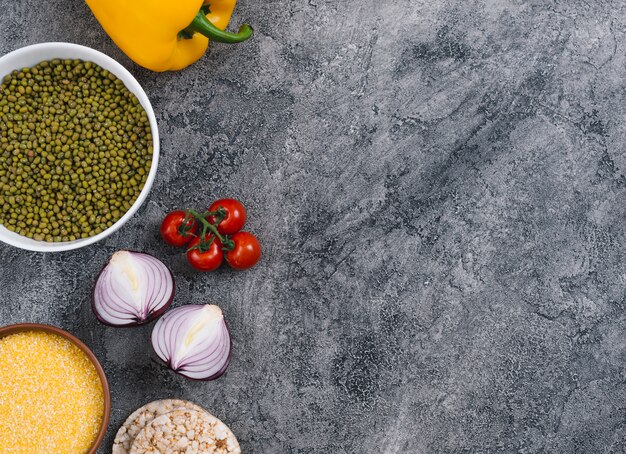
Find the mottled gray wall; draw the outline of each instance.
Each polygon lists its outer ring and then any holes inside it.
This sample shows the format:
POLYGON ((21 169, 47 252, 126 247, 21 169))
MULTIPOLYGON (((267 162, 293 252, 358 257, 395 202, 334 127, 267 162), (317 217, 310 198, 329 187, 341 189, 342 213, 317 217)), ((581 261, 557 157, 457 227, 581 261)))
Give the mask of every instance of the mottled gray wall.
POLYGON ((151 197, 130 223, 108 240, 80 251, 45 256, 2 246, 0 324, 27 321, 54 323, 79 335, 101 358, 113 386, 113 411, 109 435, 101 453, 108 452, 115 429, 134 408, 152 399, 174 396, 198 401, 233 427, 247 453, 617 453, 626 451, 625 217, 626 169, 626 5, 623 1, 586 0, 296 1, 240 0, 233 22, 250 21, 257 31, 254 40, 238 46, 213 45, 207 58, 180 73, 156 74, 139 68, 119 53, 80 0, 1 1, 0 52, 43 41, 64 40, 91 46, 119 59, 141 81, 153 103, 162 133, 162 163, 151 197), (87 303, 93 278, 110 254, 121 247, 142 250, 161 256, 177 275, 177 304, 213 302, 223 306, 232 330, 235 354, 227 374, 214 383, 194 383, 171 374, 149 360, 149 327, 129 330, 107 329, 95 322, 87 303), (249 206, 249 226, 264 244, 263 263, 251 272, 198 275, 189 270, 182 255, 160 243, 157 226, 166 211, 186 206, 202 207, 218 196, 238 196, 249 206))

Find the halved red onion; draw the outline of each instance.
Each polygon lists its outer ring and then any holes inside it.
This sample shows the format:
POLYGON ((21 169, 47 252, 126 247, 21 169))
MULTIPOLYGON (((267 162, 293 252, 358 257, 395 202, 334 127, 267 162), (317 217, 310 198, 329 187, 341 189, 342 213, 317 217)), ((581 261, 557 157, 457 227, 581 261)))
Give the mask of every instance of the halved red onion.
POLYGON ((167 267, 159 260, 149 254, 122 250, 113 254, 109 262, 102 270, 94 287, 92 301, 92 309, 97 318, 105 325, 120 327, 140 325, 161 316, 170 306, 174 298, 175 288, 173 275, 167 267))
POLYGON ((213 380, 219 378, 226 370, 230 361, 231 351, 231 341, 229 332, 221 309, 215 305, 185 305, 171 310, 156 323, 153 329, 151 341, 156 354, 172 370, 186 377, 196 380, 213 380))

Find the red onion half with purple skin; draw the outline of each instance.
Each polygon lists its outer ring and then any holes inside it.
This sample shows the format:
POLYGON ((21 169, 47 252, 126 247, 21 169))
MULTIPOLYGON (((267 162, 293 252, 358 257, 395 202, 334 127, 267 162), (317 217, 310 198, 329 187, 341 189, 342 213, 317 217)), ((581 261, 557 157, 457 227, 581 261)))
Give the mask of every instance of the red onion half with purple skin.
POLYGON ((92 307, 94 313, 101 323, 116 327, 128 327, 144 324, 161 316, 170 306, 174 298, 175 288, 173 275, 167 267, 158 259, 148 254, 130 251, 119 251, 113 254, 109 262, 103 269, 99 275, 93 290, 92 307))
POLYGON ((153 348, 158 357, 171 369, 181 375, 194 380, 213 380, 219 378, 226 370, 230 361, 231 351, 231 338, 221 310, 217 305, 187 305, 173 309, 163 316, 154 326, 151 339, 153 348))

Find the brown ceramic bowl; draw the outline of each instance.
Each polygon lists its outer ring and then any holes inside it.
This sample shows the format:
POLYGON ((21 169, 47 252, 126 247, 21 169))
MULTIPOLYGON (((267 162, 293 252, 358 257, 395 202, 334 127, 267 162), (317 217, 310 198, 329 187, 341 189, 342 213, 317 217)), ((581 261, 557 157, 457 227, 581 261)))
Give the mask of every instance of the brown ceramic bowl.
POLYGON ((19 332, 30 331, 42 331, 60 336, 70 341, 82 350, 92 362, 101 381, 104 395, 104 412, 101 426, 97 436, 92 446, 87 454, 95 454, 103 439, 107 430, 110 416, 111 404, 109 385, 103 369, 99 362, 91 350, 86 345, 73 335, 59 328, 53 326, 41 324, 23 323, 0 327, 0 338, 19 332))

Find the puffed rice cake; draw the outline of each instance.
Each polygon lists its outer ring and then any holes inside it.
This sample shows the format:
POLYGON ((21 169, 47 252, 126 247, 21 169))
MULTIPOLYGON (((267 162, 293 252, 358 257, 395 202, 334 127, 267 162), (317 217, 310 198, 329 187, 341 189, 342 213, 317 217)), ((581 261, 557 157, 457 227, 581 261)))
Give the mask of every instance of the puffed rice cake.
POLYGON ((185 409, 205 412, 204 409, 193 403, 185 400, 173 399, 166 399, 151 402, 139 408, 129 416, 117 432, 112 449, 112 454, 129 454, 133 442, 140 431, 155 418, 175 410, 181 410, 185 409))
POLYGON ((242 454, 237 440, 229 428, 218 419, 204 411, 188 410, 175 410, 156 418, 144 427, 136 437, 129 454, 242 454))

